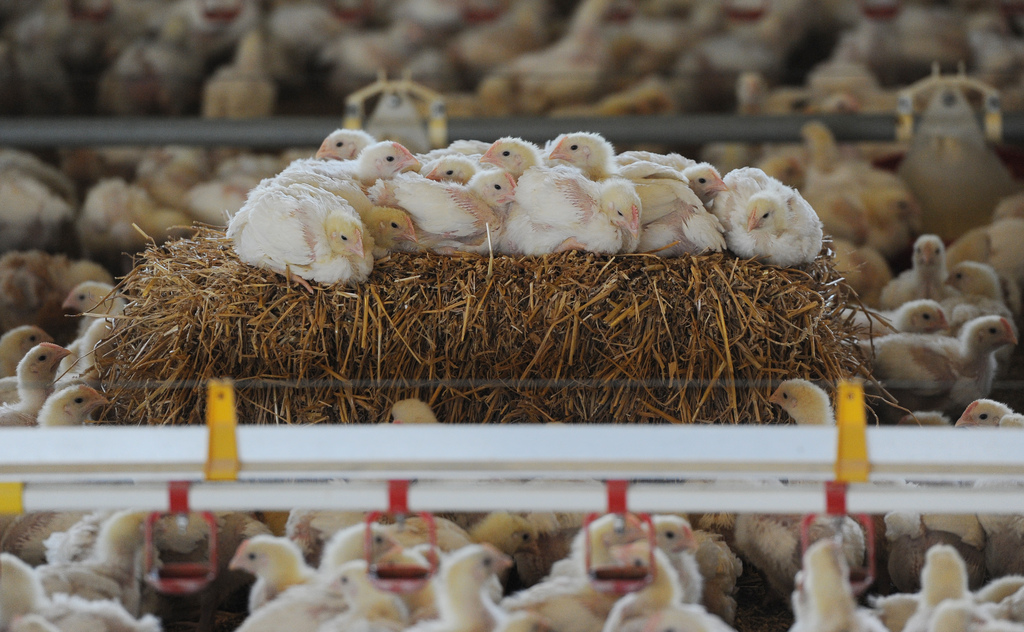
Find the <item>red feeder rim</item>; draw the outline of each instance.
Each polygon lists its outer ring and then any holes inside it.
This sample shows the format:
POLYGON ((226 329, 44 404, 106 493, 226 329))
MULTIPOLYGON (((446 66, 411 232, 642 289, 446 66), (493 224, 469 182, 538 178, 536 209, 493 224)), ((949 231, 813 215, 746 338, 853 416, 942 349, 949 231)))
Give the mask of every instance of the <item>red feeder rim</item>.
MULTIPOLYGON (((849 514, 853 518, 859 522, 864 530, 867 562, 866 566, 850 568, 850 574, 849 578, 852 591, 857 596, 862 594, 873 584, 876 574, 876 563, 874 533, 874 526, 871 516, 866 514, 849 514)), ((805 552, 811 544, 809 530, 814 521, 821 516, 830 517, 844 517, 848 514, 808 514, 804 517, 801 523, 801 552, 805 552)))
POLYGON ((200 0, 202 7, 202 13, 207 20, 225 23, 232 22, 239 16, 243 9, 245 0, 235 0, 233 4, 228 6, 222 6, 222 2, 206 0, 200 0))
POLYGON ((652 583, 656 574, 655 552, 656 545, 656 535, 653 523, 649 514, 629 514, 616 512, 624 521, 627 516, 633 516, 646 525, 649 548, 649 558, 647 567, 613 565, 596 567, 592 567, 592 548, 589 530, 591 523, 602 515, 593 512, 587 516, 582 527, 585 532, 585 571, 594 589, 604 593, 624 594, 638 591, 652 583))
POLYGON ((336 18, 341 21, 347 23, 361 23, 371 16, 373 12, 373 0, 362 0, 355 2, 340 0, 334 0, 332 3, 332 11, 336 18))
POLYGON ((428 541, 435 554, 429 556, 430 566, 426 567, 414 564, 379 564, 370 559, 373 548, 373 526, 386 512, 376 511, 367 514, 364 538, 364 554, 367 564, 369 580, 379 589, 394 593, 411 593, 422 589, 437 572, 437 545, 436 522, 430 512, 419 512, 412 514, 419 517, 428 525, 428 541))
POLYGON ((84 7, 82 0, 66 0, 66 5, 72 19, 99 22, 106 20, 112 12, 112 4, 111 0, 105 0, 101 3, 89 3, 84 7))
POLYGON ((901 9, 899 0, 861 0, 860 4, 862 13, 866 17, 873 20, 886 21, 894 19, 899 13, 901 9))
POLYGON ((207 560, 200 562, 163 563, 157 568, 155 560, 154 524, 165 516, 186 514, 167 512, 153 512, 148 517, 145 524, 145 541, 144 574, 145 580, 159 592, 172 595, 185 595, 199 592, 217 578, 217 525, 215 516, 210 512, 199 512, 198 514, 208 525, 208 547, 207 560))
POLYGON ((724 2, 724 11, 727 18, 732 21, 739 22, 754 22, 758 21, 764 17, 768 10, 769 4, 769 0, 763 0, 757 4, 750 2, 739 2, 735 0, 724 2))

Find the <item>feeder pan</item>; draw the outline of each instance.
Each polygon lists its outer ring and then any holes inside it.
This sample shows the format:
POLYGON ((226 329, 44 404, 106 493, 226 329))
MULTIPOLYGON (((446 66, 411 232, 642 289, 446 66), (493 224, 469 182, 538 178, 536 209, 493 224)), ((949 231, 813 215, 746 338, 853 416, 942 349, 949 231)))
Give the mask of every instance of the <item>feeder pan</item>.
POLYGON ((727 18, 734 22, 755 22, 761 20, 768 11, 770 0, 727 0, 724 4, 724 12, 727 18))
POLYGON ((73 20, 80 20, 96 22, 100 22, 106 20, 112 12, 112 4, 111 0, 103 0, 102 2, 86 0, 66 0, 66 4, 70 15, 73 20))
MULTIPOLYGON (((367 563, 369 580, 379 589, 394 593, 412 593, 424 588, 437 571, 438 558, 436 524, 432 514, 425 512, 417 512, 413 514, 421 518, 428 527, 428 540, 433 554, 429 556, 430 560, 429 568, 413 564, 394 564, 380 565, 371 559, 373 547, 373 526, 385 512, 377 511, 367 515, 365 524, 364 541, 364 555, 367 563)), ((403 524, 404 518, 408 513, 408 494, 409 480, 390 480, 388 486, 389 512, 396 517, 399 525, 403 524)))
POLYGON ((592 548, 589 535, 589 528, 592 522, 602 515, 593 513, 587 516, 583 524, 585 547, 585 570, 592 587, 599 592, 618 594, 620 595, 639 591, 653 582, 656 571, 654 552, 657 545, 655 529, 649 514, 617 514, 623 521, 629 515, 646 525, 649 548, 649 557, 647 566, 626 566, 620 565, 592 566, 592 548))
MULTIPOLYGON (((874 532, 874 526, 870 515, 864 514, 849 515, 859 522, 864 529, 866 552, 866 565, 861 567, 851 567, 849 571, 849 581, 854 594, 858 596, 862 594, 871 586, 876 576, 876 562, 874 532)), ((801 549, 804 553, 810 545, 809 533, 811 525, 821 516, 837 518, 846 517, 841 515, 829 514, 809 514, 804 517, 801 523, 801 549)), ((837 534, 837 538, 842 537, 837 534)))
POLYGON ((231 3, 227 3, 222 0, 200 0, 203 15, 208 20, 216 22, 227 23, 234 21, 241 14, 245 0, 235 0, 231 3))
POLYGON ((368 19, 373 12, 373 0, 334 0, 332 3, 332 12, 337 19, 345 23, 361 23, 368 19))
POLYGON ((208 526, 208 550, 206 560, 201 562, 164 563, 157 567, 155 561, 154 524, 164 516, 188 516, 184 513, 154 512, 148 516, 145 525, 145 546, 144 573, 145 581, 160 593, 171 595, 185 595, 197 593, 210 584, 217 577, 217 520, 211 512, 199 512, 198 514, 208 526))
POLYGON ((869 19, 881 21, 888 21, 894 19, 899 13, 901 9, 901 5, 900 0, 861 0, 860 5, 862 14, 869 19))
POLYGON ((503 13, 502 7, 500 2, 495 0, 481 0, 467 3, 462 10, 462 17, 465 22, 472 24, 477 24, 491 22, 500 17, 503 13))

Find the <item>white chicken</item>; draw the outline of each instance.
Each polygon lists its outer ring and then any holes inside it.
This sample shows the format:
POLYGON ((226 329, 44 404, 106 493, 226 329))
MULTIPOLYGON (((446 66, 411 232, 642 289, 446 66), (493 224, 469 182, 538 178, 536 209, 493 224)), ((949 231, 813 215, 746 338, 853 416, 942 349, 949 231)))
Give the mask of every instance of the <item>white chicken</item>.
POLYGON ((486 253, 500 237, 508 207, 515 198, 516 184, 510 174, 495 170, 487 170, 475 175, 467 185, 429 180, 417 174, 401 175, 392 179, 391 186, 398 206, 410 213, 418 229, 417 238, 422 245, 440 251, 459 250, 486 253))
POLYGON ((478 165, 471 159, 465 156, 453 154, 440 157, 434 160, 423 163, 420 172, 427 179, 438 181, 449 181, 461 184, 467 184, 478 171, 478 165))
POLYGON ((46 399, 37 416, 37 422, 40 427, 49 427, 82 425, 94 409, 110 402, 91 387, 80 384, 65 387, 55 392, 46 399))
POLYGON ((979 399, 970 403, 955 423, 955 427, 974 427, 983 426, 994 427, 999 425, 1003 417, 1014 414, 1013 409, 1001 402, 989 399, 979 399))
POLYGON ((245 206, 231 219, 226 235, 232 239, 239 257, 248 264, 267 268, 294 280, 313 293, 306 279, 326 283, 359 283, 366 280, 373 268, 373 250, 369 235, 364 233, 362 223, 352 206, 342 199, 318 188, 302 184, 294 184, 286 186, 272 186, 253 191, 245 206))
POLYGON ((821 540, 811 545, 803 555, 803 568, 797 576, 796 588, 792 596, 792 606, 796 618, 789 632, 813 632, 844 629, 853 632, 886 632, 887 628, 869 610, 858 608, 849 581, 849 568, 839 544, 830 540, 821 540))
POLYGON ((277 86, 265 68, 267 64, 267 52, 263 35, 258 31, 253 31, 245 36, 239 43, 233 63, 218 69, 206 82, 203 88, 201 113, 204 117, 237 119, 266 118, 273 114, 277 99, 277 86))
POLYGON ((493 601, 489 593, 489 579, 511 566, 512 559, 488 545, 472 544, 457 551, 443 560, 437 582, 437 604, 440 617, 436 620, 422 622, 408 629, 414 632, 491 632, 509 615, 493 601))
POLYGON ((919 334, 893 334, 875 339, 871 345, 873 351, 872 372, 897 399, 901 405, 911 410, 938 410, 956 414, 973 400, 987 397, 991 390, 996 364, 993 354, 1006 344, 1016 344, 1016 337, 1010 322, 997 316, 975 318, 964 326, 958 338, 937 337, 919 334))
POLYGON ((232 570, 244 570, 258 577, 250 590, 248 608, 251 613, 271 600, 291 586, 312 582, 316 575, 315 570, 305 565, 300 548, 290 539, 264 535, 260 535, 243 542, 236 552, 229 565, 232 570))
POLYGON ((57 369, 62 358, 68 355, 68 350, 52 343, 40 343, 31 349, 19 362, 15 378, 0 378, 0 426, 9 425, 34 425, 36 416, 46 399, 52 392, 57 369))
POLYGON ((544 166, 545 162, 540 148, 534 144, 517 137, 502 137, 495 141, 480 158, 480 163, 491 165, 508 172, 518 179, 529 167, 544 166))
POLYGON ((895 309, 907 301, 918 299, 942 300, 950 294, 949 287, 944 285, 947 277, 946 257, 944 243, 935 235, 921 235, 914 244, 912 268, 903 272, 884 287, 880 296, 880 306, 884 309, 895 309))
POLYGON ((339 128, 325 137, 315 155, 317 159, 354 160, 365 148, 378 142, 373 136, 363 130, 339 128))
POLYGON ((905 302, 896 310, 876 313, 853 309, 844 310, 844 314, 849 313, 853 318, 853 322, 864 331, 858 336, 871 338, 897 332, 926 334, 940 332, 948 328, 949 323, 942 305, 936 301, 929 299, 920 299, 905 302), (888 324, 879 320, 884 319, 888 324))
POLYGON ((348 611, 326 622, 320 627, 319 632, 348 632, 354 629, 364 630, 368 632, 402 632, 409 624, 409 612, 400 595, 379 589, 369 579, 366 560, 355 560, 340 567, 334 580, 334 587, 343 595, 348 607, 348 611))
POLYGON ((827 393, 820 387, 806 380, 796 378, 787 380, 781 383, 769 398, 770 402, 777 404, 790 414, 798 425, 819 425, 834 426, 836 422, 831 402, 827 393))
POLYGON ((768 176, 762 170, 747 167, 731 171, 723 178, 729 190, 718 196, 713 207, 714 214, 719 217, 726 229, 726 241, 730 250, 741 257, 757 259, 767 264, 788 267, 812 261, 821 249, 823 234, 821 223, 813 209, 795 190, 768 176))
POLYGON ((594 182, 574 168, 558 166, 551 168, 534 168, 527 170, 518 182, 516 197, 507 221, 502 248, 504 252, 537 255, 579 249, 606 254, 634 251, 639 241, 639 216, 640 201, 632 184, 622 179, 610 179, 601 183, 594 182))
POLYGON ((353 160, 329 160, 307 159, 294 161, 279 174, 278 178, 312 171, 328 177, 354 179, 364 187, 370 187, 379 179, 387 179, 403 171, 417 169, 421 165, 411 152, 399 143, 387 141, 383 141, 365 147, 353 160))

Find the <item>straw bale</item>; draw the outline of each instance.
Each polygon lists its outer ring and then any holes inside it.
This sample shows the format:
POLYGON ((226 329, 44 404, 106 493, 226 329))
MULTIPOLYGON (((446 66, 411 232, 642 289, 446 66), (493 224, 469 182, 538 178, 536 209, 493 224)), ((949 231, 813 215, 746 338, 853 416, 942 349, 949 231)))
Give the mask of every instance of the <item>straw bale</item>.
POLYGON ((115 330, 113 350, 97 362, 117 423, 192 424, 203 422, 203 381, 216 377, 235 378, 242 423, 354 423, 383 421, 394 400, 417 395, 431 403, 443 421, 466 423, 563 422, 614 423, 771 423, 781 412, 766 401, 777 381, 797 376, 829 383, 866 372, 851 322, 841 316, 850 289, 834 270, 829 249, 803 269, 781 269, 721 254, 663 259, 650 255, 601 256, 575 252, 532 258, 398 254, 377 262, 369 281, 355 288, 318 286, 312 295, 276 274, 241 263, 221 231, 202 227, 195 237, 148 248, 120 286, 131 302, 115 330))

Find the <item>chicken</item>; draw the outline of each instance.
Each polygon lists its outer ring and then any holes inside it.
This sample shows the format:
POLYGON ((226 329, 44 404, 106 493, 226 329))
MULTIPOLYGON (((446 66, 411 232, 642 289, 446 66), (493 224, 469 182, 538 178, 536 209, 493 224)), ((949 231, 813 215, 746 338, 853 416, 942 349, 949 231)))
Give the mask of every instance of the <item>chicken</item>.
POLYGON ((92 388, 85 385, 72 385, 55 392, 46 399, 37 416, 37 422, 40 427, 48 427, 82 425, 94 409, 110 402, 92 388))
POLYGON ((82 519, 85 514, 77 512, 32 512, 18 516, 16 520, 7 527, 0 542, 0 550, 15 555, 25 562, 37 566, 47 562, 46 552, 47 548, 44 543, 52 534, 66 531, 82 519))
MULTIPOLYGON (((742 514, 737 516, 735 526, 735 549, 744 558, 764 574, 768 587, 776 597, 784 598, 792 592, 794 577, 799 569, 801 556, 801 523, 804 516, 784 514, 742 514)), ((847 564, 852 567, 862 565, 865 554, 865 538, 861 526, 853 519, 845 516, 837 520, 828 516, 821 516, 811 523, 809 537, 810 542, 839 537, 847 564)))
POLYGON ((478 171, 478 165, 471 159, 461 155, 443 155, 435 160, 423 163, 420 173, 428 179, 438 181, 448 181, 466 185, 478 171))
POLYGON ((1002 403, 989 399, 980 399, 970 403, 956 423, 956 427, 998 426, 1001 418, 1014 412, 1010 407, 1002 403))
POLYGON ((379 142, 373 136, 363 130, 338 128, 325 138, 315 155, 316 159, 353 160, 366 148, 379 142))
POLYGON ((918 599, 916 594, 896 593, 891 595, 873 595, 869 597, 869 602, 874 613, 890 632, 900 632, 908 620, 918 608, 918 599))
POLYGON ((778 405, 791 415, 795 422, 800 425, 821 425, 834 426, 836 422, 831 402, 827 393, 821 388, 807 380, 799 379, 791 379, 782 382, 770 397, 769 401, 778 405))
POLYGON ((144 513, 120 512, 115 514, 102 525, 92 554, 86 560, 64 564, 47 564, 35 569, 47 594, 64 593, 92 600, 110 599, 121 603, 127 611, 134 616, 138 615, 140 604, 140 586, 135 564, 136 555, 143 544, 142 524, 146 517, 144 513))
POLYGON ((343 596, 348 606, 348 611, 326 622, 319 628, 319 632, 347 632, 354 629, 366 630, 370 632, 402 632, 409 624, 409 612, 400 596, 377 588, 369 579, 366 560, 356 560, 347 563, 340 567, 334 580, 334 585, 343 596))
POLYGON ((943 286, 947 276, 945 248, 941 240, 935 235, 922 235, 915 241, 912 268, 902 273, 883 288, 880 298, 880 305, 885 309, 893 309, 910 300, 925 298, 940 300, 949 295, 948 288, 943 286))
POLYGON ((631 543, 647 537, 636 518, 630 515, 622 516, 608 514, 588 524, 587 529, 580 529, 572 544, 570 556, 554 565, 548 578, 538 584, 503 599, 500 606, 511 611, 532 611, 549 621, 552 629, 574 632, 599 632, 619 595, 597 591, 588 578, 585 538, 590 540, 590 569, 620 565, 611 553, 611 546, 631 543))
POLYGON ((492 632, 508 615, 492 601, 488 591, 489 579, 512 565, 512 559, 488 545, 473 544, 462 548, 443 560, 437 582, 437 604, 440 617, 436 620, 422 622, 408 629, 415 632, 492 632))
POLYGON ((561 40, 547 48, 519 56, 509 63, 498 67, 478 84, 477 93, 487 108, 498 114, 519 113, 538 114, 559 106, 585 102, 593 97, 600 84, 603 73, 610 62, 609 43, 601 36, 600 23, 612 0, 588 0, 579 4, 569 26, 561 40))
POLYGON ((996 364, 993 354, 1006 344, 1017 344, 1010 322, 997 316, 987 316, 972 320, 963 327, 958 338, 938 337, 920 334, 893 334, 875 339, 871 345, 873 349, 872 372, 897 399, 901 406, 911 409, 946 411, 953 415, 976 399, 987 397, 991 390, 996 364))
POLYGON ((505 226, 502 247, 504 252, 540 255, 572 249, 581 249, 604 254, 634 251, 639 240, 639 199, 632 184, 627 181, 615 178, 596 184, 571 167, 557 166, 552 168, 534 168, 527 170, 517 184, 516 199, 505 226))
POLYGON ((411 215, 418 230, 418 241, 424 246, 439 252, 459 250, 484 253, 489 252, 500 235, 507 207, 515 198, 516 185, 514 179, 505 172, 490 170, 478 173, 465 185, 449 182, 436 182, 415 174, 395 176, 391 181, 397 205, 411 215))
POLYGON ((689 180, 690 186, 705 207, 710 209, 720 193, 727 190, 727 186, 716 167, 706 162, 701 162, 689 166, 682 170, 683 175, 689 180))
POLYGON ((717 616, 730 625, 734 623, 738 606, 735 595, 738 581, 743 571, 742 562, 729 547, 720 534, 695 529, 693 533, 696 544, 694 556, 704 582, 704 588, 701 602, 707 611, 717 616))
POLYGON ((847 282, 867 306, 878 306, 882 290, 893 277, 889 264, 879 252, 870 246, 856 246, 850 241, 833 238, 832 248, 835 256, 834 264, 836 271, 845 277, 847 282))
MULTIPOLYGON (((911 512, 891 512, 885 515, 886 537, 889 543, 889 557, 888 568, 892 583, 900 592, 915 592, 920 586, 926 594, 933 590, 927 585, 928 567, 926 560, 931 560, 934 550, 945 550, 940 559, 947 561, 936 568, 944 568, 951 564, 950 557, 956 557, 957 577, 962 573, 963 590, 966 591, 968 584, 976 588, 982 584, 985 576, 985 534, 975 515, 955 515, 918 514, 911 512)), ((956 598, 955 594, 944 598, 956 598)))
MULTIPOLYGON (((429 528, 426 521, 418 516, 409 516, 398 522, 382 526, 382 532, 406 549, 429 543, 429 528)), ((463 529, 451 521, 440 517, 434 517, 437 543, 437 548, 446 553, 451 553, 473 542, 469 534, 463 529)))
POLYGON ((249 594, 248 608, 251 613, 271 600, 286 589, 294 585, 305 584, 313 581, 316 575, 315 570, 305 565, 300 548, 289 539, 263 535, 245 541, 237 550, 229 565, 229 569, 246 571, 258 577, 249 594))
POLYGON ((540 148, 534 144, 517 137, 502 137, 495 141, 479 159, 480 163, 491 165, 508 172, 516 179, 522 176, 525 171, 531 167, 544 166, 545 162, 540 148))
POLYGON ((369 211, 361 215, 363 223, 373 240, 373 256, 375 260, 382 258, 396 251, 414 251, 418 249, 418 238, 413 220, 409 213, 401 209, 381 206, 373 206, 369 211))
POLYGON ((363 524, 365 516, 363 512, 319 511, 294 509, 289 513, 285 527, 285 535, 299 546, 307 563, 312 566, 320 566, 324 543, 338 532, 345 528, 363 524))
POLYGON ((403 171, 418 169, 421 163, 400 143, 383 141, 365 147, 354 160, 324 160, 310 159, 294 161, 279 174, 278 178, 312 170, 316 173, 336 178, 347 178, 355 180, 365 187, 370 187, 379 179, 387 179, 403 171))
MULTIPOLYGON (((128 299, 114 293, 114 285, 96 281, 85 281, 75 286, 69 293, 62 306, 65 311, 75 314, 87 314, 91 316, 114 316, 123 314, 128 299)), ((84 318, 79 321, 78 335, 80 338, 95 321, 91 318, 84 318)))
POLYGON ((908 620, 903 629, 907 632, 923 632, 930 629, 928 623, 938 605, 945 600, 970 599, 968 588, 968 569, 956 548, 943 544, 937 544, 928 549, 923 566, 920 571, 920 594, 918 598, 918 609, 908 620))
POLYGON ((52 392, 56 372, 61 359, 70 353, 65 348, 49 343, 41 343, 31 349, 18 364, 17 377, 0 379, 0 397, 3 403, 0 407, 0 426, 11 425, 34 425, 36 416, 46 399, 52 392))
POLYGON ((68 293, 76 284, 89 279, 112 283, 114 278, 102 266, 90 261, 73 261, 62 255, 49 255, 40 251, 10 252, 0 257, 0 330, 6 331, 15 327, 28 324, 39 326, 60 342, 68 342, 75 337, 76 323, 67 318, 60 307, 68 293))
POLYGON ((68 347, 69 355, 62 359, 59 370, 59 377, 55 383, 54 389, 58 389, 77 384, 83 384, 97 388, 101 387, 96 366, 97 358, 105 355, 109 350, 108 340, 114 328, 113 319, 107 318, 94 319, 84 334, 71 343, 68 347))
POLYGON ((203 89, 201 113, 204 118, 226 118, 233 119, 266 118, 273 114, 277 98, 277 86, 265 69, 268 55, 263 35, 258 31, 253 31, 245 36, 239 43, 233 63, 218 69, 206 82, 203 89))
POLYGON ((52 564, 63 564, 83 561, 91 554, 101 527, 115 512, 109 511, 98 511, 87 514, 64 531, 53 532, 42 542, 45 549, 45 563, 52 564))
POLYGON ((995 221, 988 225, 966 231, 951 244, 947 253, 947 261, 951 265, 967 260, 977 261, 991 265, 999 274, 1020 283, 1024 282, 1024 259, 1021 255, 1017 246, 1024 237, 1024 218, 1006 218, 995 221))
POLYGON ((712 211, 722 222, 726 230, 726 241, 730 250, 741 257, 758 259, 767 264, 788 267, 812 261, 821 249, 823 235, 821 223, 814 211, 798 192, 754 168, 742 168, 730 172, 723 178, 729 190, 717 197, 712 211))
POLYGON ((858 608, 848 579, 849 571, 845 557, 839 544, 829 540, 820 540, 809 546, 803 557, 803 568, 797 576, 796 588, 792 596, 792 606, 796 618, 789 632, 815 632, 825 630, 845 630, 863 632, 886 632, 886 627, 868 610, 858 608))
POLYGON ((402 424, 408 423, 419 424, 425 423, 430 424, 439 423, 430 406, 425 402, 416 398, 410 398, 397 401, 392 405, 390 414, 391 416, 391 423, 402 424))
POLYGON ((331 584, 331 580, 327 578, 319 578, 312 582, 293 586, 287 589, 276 598, 251 614, 238 629, 238 632, 277 632, 284 629, 294 632, 318 632, 323 624, 347 610, 348 606, 343 596, 331 584))
POLYGON ((1001 280, 994 268, 987 264, 970 261, 963 261, 952 266, 945 283, 957 291, 943 302, 948 305, 949 311, 953 311, 957 305, 966 303, 976 306, 982 313, 997 314, 1012 320, 1019 316, 1019 311, 1014 312, 1006 302, 1001 280))
POLYGON ((857 309, 844 309, 844 314, 851 314, 855 324, 863 330, 858 335, 862 338, 872 338, 898 332, 927 334, 945 331, 949 326, 945 311, 939 302, 929 299, 919 299, 905 302, 896 310, 876 313, 857 309))
POLYGON ((324 545, 319 567, 320 574, 325 577, 329 576, 346 563, 354 560, 369 558, 370 562, 375 562, 401 549, 401 544, 379 524, 370 524, 371 535, 370 552, 365 551, 365 538, 367 527, 361 520, 359 523, 344 528, 333 534, 329 541, 324 545))
POLYGON ((671 571, 679 582, 679 592, 677 601, 681 603, 695 604, 700 603, 704 591, 703 578, 695 558, 697 544, 690 523, 684 517, 673 515, 657 515, 652 518, 656 536, 656 545, 666 556, 671 571))
POLYGON ((189 190, 197 184, 208 179, 212 168, 207 151, 202 148, 170 145, 151 149, 145 152, 136 167, 136 184, 142 185, 158 204, 175 209, 186 209, 189 190))
POLYGON ((660 630, 664 632, 732 632, 733 628, 727 622, 697 606, 680 604, 676 604, 657 611, 647 617, 642 622, 641 630, 660 630))
POLYGON ((286 186, 272 186, 253 191, 243 208, 232 218, 227 231, 240 258, 251 265, 267 268, 297 282, 313 292, 306 279, 328 284, 341 283, 361 283, 369 276, 373 266, 373 245, 354 209, 346 201, 315 187, 302 184, 294 184, 286 186))
POLYGON ((417 53, 423 50, 428 31, 410 20, 399 18, 383 29, 373 29, 356 32, 342 32, 332 41, 320 49, 318 56, 319 63, 328 68, 327 87, 335 94, 345 96, 373 81, 380 70, 395 75, 417 53))
POLYGON ((18 364, 30 349, 43 342, 53 342, 52 338, 39 327, 32 325, 22 325, 5 332, 0 338, 0 378, 11 377, 15 376, 18 364))
MULTIPOLYGON (((620 630, 628 630, 636 620, 643 619, 657 611, 682 602, 683 592, 679 584, 679 580, 666 553, 657 547, 653 554, 655 568, 650 570, 653 576, 651 582, 640 590, 622 596, 613 606, 603 627, 601 632, 616 632, 620 630)), ((620 564, 630 567, 647 567, 651 555, 649 542, 638 541, 633 543, 613 546, 611 550, 612 555, 620 564)))
POLYGON ((52 249, 62 246, 63 238, 75 215, 75 202, 67 199, 44 182, 21 170, 9 169, 3 170, 0 162, 0 220, 0 252, 12 250, 26 250, 34 248, 52 249))
MULTIPOLYGON (((468 532, 471 540, 475 543, 488 543, 513 559, 518 573, 520 562, 525 566, 535 566, 541 553, 538 542, 540 534, 537 526, 525 517, 507 512, 491 512, 470 527, 468 532)), ((507 576, 498 576, 503 584, 507 584, 507 576)))
POLYGON ((541 616, 529 611, 520 611, 509 615, 495 628, 494 632, 551 632, 548 623, 541 616))
MULTIPOLYGON (((160 620, 149 614, 136 621, 118 602, 106 600, 89 601, 73 595, 59 594, 48 598, 37 575, 30 566, 10 554, 0 554, 0 630, 16 630, 23 625, 46 625, 42 629, 49 631, 54 629, 64 632, 82 632, 86 630, 109 630, 113 632, 161 632, 160 620)), ((33 626, 22 629, 33 630, 33 626)))
POLYGON ((540 0, 526 0, 511 4, 505 12, 494 20, 464 29, 455 35, 448 45, 448 53, 453 56, 459 66, 476 77, 542 46, 548 39, 548 23, 550 8, 548 4, 540 0))

